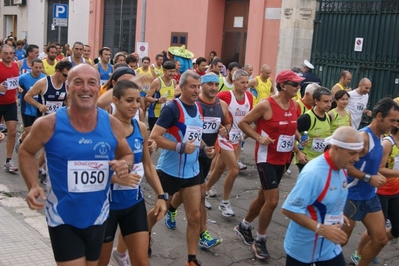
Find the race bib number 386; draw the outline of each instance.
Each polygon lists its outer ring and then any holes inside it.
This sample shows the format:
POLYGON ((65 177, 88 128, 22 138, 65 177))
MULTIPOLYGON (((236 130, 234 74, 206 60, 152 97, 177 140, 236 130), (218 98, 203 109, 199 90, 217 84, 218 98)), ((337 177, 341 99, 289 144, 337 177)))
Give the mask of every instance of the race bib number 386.
POLYGON ((105 189, 108 181, 109 175, 109 166, 107 161, 68 161, 67 177, 68 181, 68 192, 80 193, 93 192, 100 191, 105 189))

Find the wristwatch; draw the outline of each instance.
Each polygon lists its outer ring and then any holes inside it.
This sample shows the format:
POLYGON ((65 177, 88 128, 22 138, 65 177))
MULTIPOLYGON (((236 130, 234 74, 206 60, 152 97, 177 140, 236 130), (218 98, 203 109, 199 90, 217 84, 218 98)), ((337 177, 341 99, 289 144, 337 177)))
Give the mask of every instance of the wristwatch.
POLYGON ((158 194, 158 199, 164 199, 162 200, 168 201, 169 198, 167 193, 159 195, 158 194))
POLYGON ((370 179, 371 179, 371 175, 369 174, 365 174, 363 178, 363 181, 367 183, 369 183, 370 179))
POLYGON ((159 101, 159 99, 157 97, 155 100, 155 103, 158 103, 159 101))

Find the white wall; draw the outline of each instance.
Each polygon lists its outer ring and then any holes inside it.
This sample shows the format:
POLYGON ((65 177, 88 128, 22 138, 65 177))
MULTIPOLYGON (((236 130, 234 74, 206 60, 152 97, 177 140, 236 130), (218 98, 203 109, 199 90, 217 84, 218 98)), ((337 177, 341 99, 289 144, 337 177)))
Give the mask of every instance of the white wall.
MULTIPOLYGON (((2 4, 2 7, 0 9, 1 21, 5 23, 4 24, 0 29, 0 37, 3 38, 8 36, 11 30, 12 32, 13 30, 12 19, 6 19, 5 15, 6 16, 11 15, 15 15, 17 16, 16 25, 16 30, 13 34, 17 36, 17 39, 22 39, 23 35, 22 36, 22 32, 28 31, 28 14, 27 5, 15 6, 4 6, 4 1, 0 1, 0 4, 2 4)), ((6 18, 10 18, 12 17, 8 17, 6 18)))
POLYGON ((89 20, 90 4, 90 0, 69 0, 69 6, 68 29, 68 42, 71 46, 75 41, 79 41, 84 43, 88 43, 89 20))
POLYGON ((28 1, 26 6, 28 14, 29 14, 27 22, 27 28, 28 34, 27 32, 28 37, 27 39, 29 44, 35 44, 42 48, 42 45, 45 43, 46 39, 47 12, 47 1, 43 0, 38 0, 34 1, 28 1))

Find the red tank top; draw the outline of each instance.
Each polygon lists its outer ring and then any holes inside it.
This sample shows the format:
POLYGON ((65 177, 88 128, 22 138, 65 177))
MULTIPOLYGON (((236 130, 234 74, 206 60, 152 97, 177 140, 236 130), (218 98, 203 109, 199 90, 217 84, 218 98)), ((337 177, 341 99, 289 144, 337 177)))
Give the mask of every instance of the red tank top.
POLYGON ((18 84, 19 70, 18 65, 15 61, 11 63, 11 67, 7 67, 4 63, 0 62, 0 83, 2 83, 6 82, 6 84, 8 88, 5 94, 6 95, 0 95, 0 105, 11 104, 16 102, 16 91, 18 84))
POLYGON ((261 145, 257 141, 255 148, 255 159, 256 163, 266 162, 275 165, 284 165, 290 162, 291 158, 291 154, 294 144, 295 138, 295 134, 297 127, 297 114, 295 108, 294 101, 290 99, 290 105, 288 110, 282 109, 279 104, 275 101, 273 97, 270 97, 264 100, 269 101, 272 112, 272 116, 270 120, 265 120, 262 118, 258 119, 256 123, 256 131, 262 136, 267 136, 274 140, 274 143, 267 145, 261 145))

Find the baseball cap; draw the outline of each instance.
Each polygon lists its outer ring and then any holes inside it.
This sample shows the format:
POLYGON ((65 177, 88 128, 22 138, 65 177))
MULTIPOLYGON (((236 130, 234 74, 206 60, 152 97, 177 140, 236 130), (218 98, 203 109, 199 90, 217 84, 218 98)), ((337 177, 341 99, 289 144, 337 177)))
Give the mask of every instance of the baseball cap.
POLYGON ((279 83, 283 83, 289 81, 295 82, 299 82, 305 79, 305 78, 299 76, 294 72, 290 70, 284 70, 280 72, 279 72, 276 78, 276 82, 279 83))

